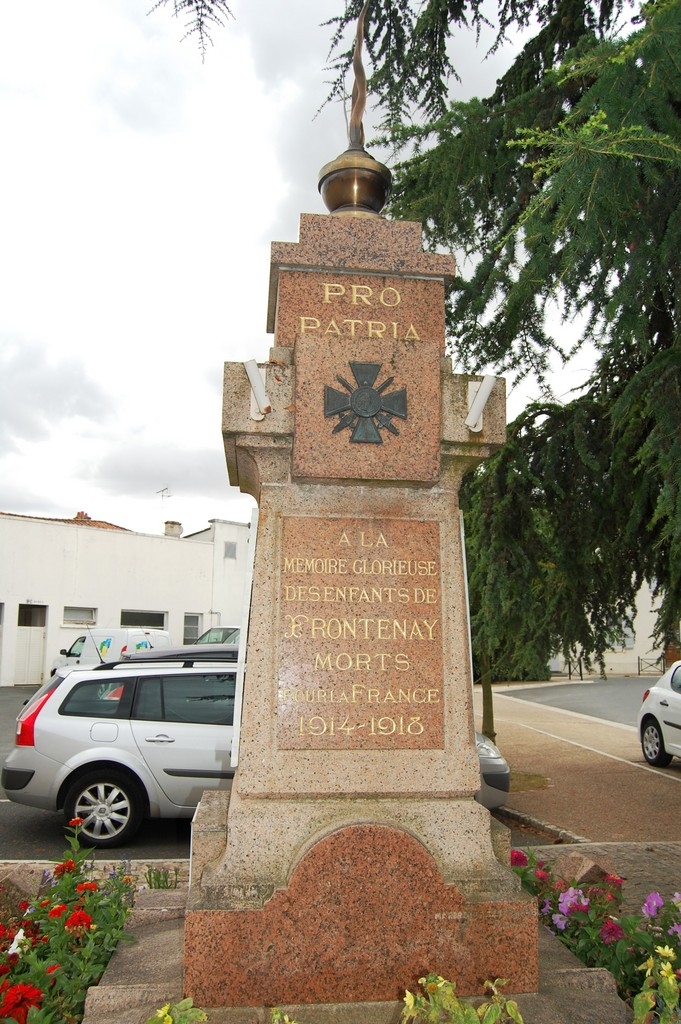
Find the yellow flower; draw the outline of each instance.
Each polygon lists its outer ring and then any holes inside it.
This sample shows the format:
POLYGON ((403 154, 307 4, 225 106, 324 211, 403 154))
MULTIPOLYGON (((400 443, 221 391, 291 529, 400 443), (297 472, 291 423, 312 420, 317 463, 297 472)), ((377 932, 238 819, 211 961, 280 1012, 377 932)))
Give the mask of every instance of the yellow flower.
POLYGON ((156 1012, 155 1016, 164 1021, 166 1021, 168 1017, 168 1012, 170 1008, 170 1003, 166 1004, 158 1010, 156 1012))
POLYGON ((646 970, 646 977, 650 976, 655 963, 654 959, 651 955, 644 963, 638 966, 638 970, 646 970))
POLYGON ((674 968, 672 966, 671 962, 668 961, 660 965, 660 975, 665 978, 672 980, 675 976, 674 968))
POLYGON ((675 960, 676 956, 675 952, 672 948, 668 946, 655 946, 655 952, 659 954, 660 957, 671 961, 675 960))

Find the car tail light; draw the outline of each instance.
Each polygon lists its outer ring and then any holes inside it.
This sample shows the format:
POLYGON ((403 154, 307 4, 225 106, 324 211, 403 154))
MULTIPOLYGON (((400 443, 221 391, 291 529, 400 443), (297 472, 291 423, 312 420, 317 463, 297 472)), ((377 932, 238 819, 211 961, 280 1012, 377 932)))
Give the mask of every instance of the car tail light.
POLYGON ((651 692, 650 689, 646 689, 643 694, 642 697, 642 703, 644 703, 651 692))
POLYGON ((45 693, 34 703, 26 707, 18 716, 15 740, 15 746, 34 746, 34 739, 35 723, 41 710, 54 691, 54 687, 45 693))

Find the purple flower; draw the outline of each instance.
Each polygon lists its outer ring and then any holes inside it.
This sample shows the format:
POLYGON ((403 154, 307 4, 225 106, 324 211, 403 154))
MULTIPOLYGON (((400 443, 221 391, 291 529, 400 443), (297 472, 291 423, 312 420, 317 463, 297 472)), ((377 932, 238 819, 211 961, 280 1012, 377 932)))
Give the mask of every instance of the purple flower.
POLYGON ((681 936, 681 924, 678 923, 671 926, 668 930, 668 935, 673 935, 675 934, 681 936))
POLYGON ((642 914, 647 917, 651 918, 657 916, 658 910, 664 906, 664 901, 659 892, 651 892, 646 898, 642 907, 642 914))
POLYGON ((554 913, 552 916, 552 920, 555 926, 559 931, 564 931, 568 923, 568 918, 564 914, 560 913, 554 913))
POLYGON ((540 910, 540 915, 544 916, 548 915, 551 909, 551 905, 550 900, 546 899, 543 904, 540 910))
POLYGON ((681 908, 681 892, 676 892, 671 896, 671 901, 677 908, 681 908))
POLYGON ((574 909, 585 909, 589 904, 589 900, 584 895, 583 890, 571 887, 560 895, 559 900, 559 910, 563 915, 568 914, 574 909))

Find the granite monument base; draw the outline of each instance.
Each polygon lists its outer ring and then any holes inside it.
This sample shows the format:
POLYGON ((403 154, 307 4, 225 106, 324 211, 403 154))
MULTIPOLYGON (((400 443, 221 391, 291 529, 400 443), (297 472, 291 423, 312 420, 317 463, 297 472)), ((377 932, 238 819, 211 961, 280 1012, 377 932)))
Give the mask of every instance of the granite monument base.
MULTIPOLYGON (((208 1007, 367 1002, 397 1000, 426 973, 433 972, 454 980, 461 995, 481 995, 485 979, 506 978, 508 992, 535 992, 538 986, 536 903, 498 863, 486 874, 478 868, 471 877, 445 881, 436 859, 415 836, 401 828, 373 822, 359 822, 341 826, 305 848, 291 870, 287 885, 268 889, 254 880, 251 886, 233 884, 215 864, 199 864, 202 853, 220 846, 220 830, 204 821, 194 839, 198 856, 192 858, 192 882, 185 924, 184 987, 197 1005, 208 1007)), ((462 877, 465 870, 465 845, 460 848, 462 877)), ((449 801, 455 822, 457 800, 449 801)))

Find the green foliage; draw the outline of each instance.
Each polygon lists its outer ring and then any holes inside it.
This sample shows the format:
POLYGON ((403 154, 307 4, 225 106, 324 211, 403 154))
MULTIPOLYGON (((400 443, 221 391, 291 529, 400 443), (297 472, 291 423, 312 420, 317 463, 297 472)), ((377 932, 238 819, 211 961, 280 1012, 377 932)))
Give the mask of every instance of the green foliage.
POLYGON ((179 885, 179 868, 175 867, 172 873, 168 867, 156 868, 148 865, 144 875, 145 882, 149 889, 165 890, 170 889, 177 889, 179 885))
POLYGON ((475 1004, 456 995, 456 985, 438 975, 431 973, 419 980, 422 991, 413 993, 408 990, 405 995, 401 1020, 402 1024, 408 1024, 412 1020, 417 1024, 482 1024, 495 1024, 510 1021, 523 1024, 523 1020, 516 1002, 502 996, 501 989, 507 983, 503 978, 485 982, 485 991, 490 997, 475 1004))
MULTIPOLYGON (((492 678, 519 679, 545 678, 548 659, 559 651, 569 663, 581 657, 602 667, 606 650, 622 640, 623 627, 630 621, 635 597, 642 578, 635 570, 637 537, 626 537, 626 512, 613 493, 613 445, 607 411, 587 396, 568 407, 550 403, 532 404, 510 427, 506 445, 475 473, 466 478, 461 494, 465 520, 473 644, 476 660, 489 659, 492 678)), ((626 481, 618 479, 617 495, 626 491, 626 481)), ((632 468, 620 468, 631 486, 632 468)))
MULTIPOLYGON (((516 1002, 503 996, 500 989, 507 983, 503 978, 485 982, 484 989, 489 998, 472 1001, 463 999, 456 995, 456 984, 435 974, 431 973, 419 980, 422 992, 406 990, 400 1024, 409 1024, 410 1020, 417 1024, 505 1024, 510 1021, 523 1024, 523 1020, 516 1002)), ((271 1024, 298 1024, 280 1009, 276 1008, 271 1011, 271 1024)), ((158 1024, 152 1019, 145 1024, 158 1024)))
POLYGON ((168 1003, 163 1006, 144 1023, 147 1024, 196 1024, 209 1020, 206 1012, 198 1007, 194 1007, 192 998, 188 997, 175 1004, 168 1003))
POLYGON ((405 30, 405 42, 376 14, 367 31, 377 65, 371 86, 380 88, 386 139, 409 155, 396 167, 391 212, 397 217, 422 221, 428 246, 454 250, 465 270, 454 281, 446 307, 450 347, 462 369, 534 374, 544 383, 551 367, 587 344, 596 350, 596 366, 582 396, 562 405, 548 400, 531 407, 511 426, 506 450, 478 472, 464 493, 474 645, 479 664, 515 678, 536 678, 553 652, 599 662, 632 616, 635 591, 645 579, 659 598, 656 636, 664 641, 676 633, 681 612, 681 340, 679 327, 681 218, 681 0, 662 0, 642 6, 629 26, 620 24, 625 5, 572 0, 537 6, 500 3, 496 27, 501 33, 535 15, 538 27, 489 98, 447 103, 451 73, 428 32, 451 33, 467 19, 479 26, 479 7, 384 2, 405 30), (425 113, 424 123, 413 123, 405 110, 425 113), (403 78, 394 66, 403 60, 403 78))

